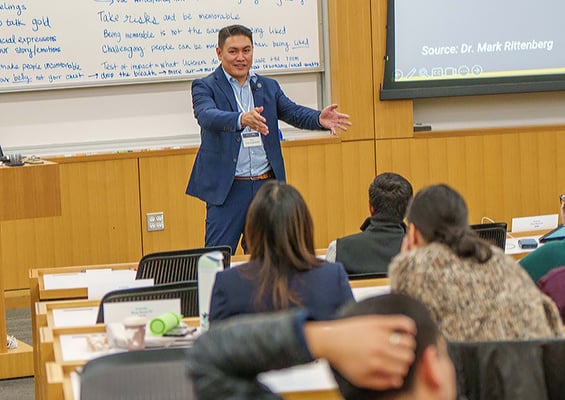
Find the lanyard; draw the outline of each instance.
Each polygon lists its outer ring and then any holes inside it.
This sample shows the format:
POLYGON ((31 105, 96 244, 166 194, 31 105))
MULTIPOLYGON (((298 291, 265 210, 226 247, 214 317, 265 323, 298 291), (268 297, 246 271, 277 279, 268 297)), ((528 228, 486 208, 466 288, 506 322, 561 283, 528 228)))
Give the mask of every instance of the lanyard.
MULTIPOLYGON (((251 110, 252 106, 253 97, 252 96, 251 86, 249 82, 247 85, 247 87, 249 94, 249 100, 247 110, 244 108, 242 103, 239 99, 238 96, 234 96, 239 109, 242 112, 248 112, 251 110)), ((243 92, 242 90, 241 97, 243 97, 243 92)))

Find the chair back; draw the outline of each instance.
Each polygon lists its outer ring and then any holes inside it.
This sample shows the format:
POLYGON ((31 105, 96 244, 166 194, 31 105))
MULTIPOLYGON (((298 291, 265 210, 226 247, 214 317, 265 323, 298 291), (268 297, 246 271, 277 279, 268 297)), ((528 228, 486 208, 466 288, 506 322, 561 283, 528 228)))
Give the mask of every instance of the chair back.
POLYGON ((565 399, 565 379, 563 379, 563 366, 565 362, 565 339, 560 339, 499 341, 481 342, 448 342, 448 350, 456 370, 458 399, 479 400, 515 400, 520 399, 561 400, 565 399))
POLYGON ((201 255, 214 251, 218 251, 222 252, 224 259, 224 269, 229 268, 231 259, 231 248, 228 246, 220 246, 216 247, 211 247, 171 251, 151 253, 143 256, 139 263, 136 275, 136 279, 154 279, 154 284, 159 284, 183 281, 197 281, 198 261, 201 255))
POLYGON ((199 315, 198 295, 198 288, 196 280, 169 284, 165 284, 146 287, 123 289, 112 291, 105 294, 101 300, 99 307, 97 319, 97 323, 104 323, 104 304, 120 302, 130 302, 151 300, 172 299, 180 298, 181 306, 181 312, 184 317, 191 317, 199 315))
POLYGON ((389 273, 385 272, 369 272, 371 273, 366 273, 348 274, 348 278, 351 282, 353 280, 374 279, 387 278, 389 273))
POLYGON ((507 222, 494 222, 496 223, 475 224, 470 226, 478 235, 479 237, 504 250, 505 250, 507 229, 507 222))
POLYGON ((134 400, 141 399, 164 400, 196 400, 191 379, 187 376, 185 364, 187 355, 185 349, 175 348, 157 349, 125 352, 99 357, 88 361, 83 368, 81 373, 80 396, 81 400, 105 400, 109 399, 134 400))

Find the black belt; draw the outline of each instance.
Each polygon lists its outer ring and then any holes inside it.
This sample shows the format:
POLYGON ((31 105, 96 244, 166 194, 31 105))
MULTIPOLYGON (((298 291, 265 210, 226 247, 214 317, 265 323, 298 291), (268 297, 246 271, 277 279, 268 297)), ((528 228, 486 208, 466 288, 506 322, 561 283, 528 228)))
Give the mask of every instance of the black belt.
POLYGON ((273 171, 271 170, 269 171, 264 173, 260 175, 254 176, 236 176, 233 178, 237 181, 252 181, 261 180, 272 179, 275 177, 273 171))

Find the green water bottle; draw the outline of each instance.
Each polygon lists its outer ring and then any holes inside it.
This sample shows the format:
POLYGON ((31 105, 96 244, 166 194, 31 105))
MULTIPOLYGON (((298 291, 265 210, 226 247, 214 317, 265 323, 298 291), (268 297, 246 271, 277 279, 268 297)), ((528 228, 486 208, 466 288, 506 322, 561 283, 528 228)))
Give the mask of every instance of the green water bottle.
POLYGON ((169 331, 174 328, 178 326, 182 317, 181 315, 175 312, 168 312, 163 314, 158 317, 151 320, 150 325, 150 330, 153 335, 157 336, 161 336, 169 331))

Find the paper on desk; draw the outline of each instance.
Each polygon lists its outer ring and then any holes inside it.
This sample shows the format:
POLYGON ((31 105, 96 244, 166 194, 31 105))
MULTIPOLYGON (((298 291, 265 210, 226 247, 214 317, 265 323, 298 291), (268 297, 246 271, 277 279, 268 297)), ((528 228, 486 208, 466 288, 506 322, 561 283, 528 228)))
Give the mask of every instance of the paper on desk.
POLYGON ((84 326, 90 326, 96 324, 98 310, 98 306, 94 307, 82 307, 68 308, 54 309, 52 311, 54 327, 84 326))
POLYGON ((106 277, 110 276, 113 272, 111 268, 102 268, 98 269, 94 268, 95 269, 85 269, 84 272, 89 280, 92 280, 103 279, 105 275, 106 277))
POLYGON ((106 337, 106 333, 92 333, 88 334, 74 334, 60 335, 59 339, 63 362, 89 360, 112 352, 116 352, 118 351, 109 349, 100 351, 93 351, 89 348, 87 338, 89 337, 93 338, 98 337, 106 337))
POLYGON ((136 271, 127 269, 120 270, 104 269, 85 269, 85 271, 73 273, 63 273, 47 274, 43 275, 43 283, 45 291, 47 290, 86 288, 91 284, 98 282, 135 280, 136 271))
POLYGON ((517 238, 507 238, 505 246, 505 254, 510 255, 527 253, 531 252, 544 245, 544 243, 540 243, 539 238, 543 235, 537 235, 533 236, 521 236, 517 238), (534 239, 538 243, 538 247, 529 249, 521 249, 518 243, 519 239, 534 239))
POLYGON ((87 286, 86 279, 86 275, 80 271, 76 273, 70 273, 48 274, 43 275, 44 290, 70 289, 86 287, 87 286))
POLYGON ((558 214, 552 214, 548 215, 544 215, 527 217, 513 218, 512 221, 512 233, 523 232, 541 230, 548 230, 556 228, 558 224, 558 214))
POLYGON ((119 322, 122 323, 124 319, 130 316, 143 316, 150 320, 159 316, 167 312, 175 312, 180 314, 181 308, 180 303, 180 299, 175 299, 152 300, 140 301, 108 303, 103 305, 104 309, 104 319, 105 323, 119 322))
POLYGON ((133 278, 125 276, 121 279, 112 275, 108 280, 88 282, 87 291, 88 289, 88 300, 95 300, 100 299, 107 293, 111 291, 130 288, 145 287, 154 286, 154 279, 143 279, 135 280, 135 271, 130 271, 134 273, 133 278))
POLYGON ((74 371, 70 373, 70 378, 73 396, 74 400, 80 400, 80 375, 78 372, 74 371))
POLYGON ((390 293, 390 286, 386 285, 387 286, 374 286, 368 287, 352 288, 352 290, 355 300, 358 302, 367 298, 376 296, 390 293))
POLYGON ((272 371, 258 375, 258 380, 270 388, 273 392, 280 393, 297 392, 319 390, 328 390, 335 389, 337 385, 327 362, 321 359, 314 362, 282 370, 272 371))

